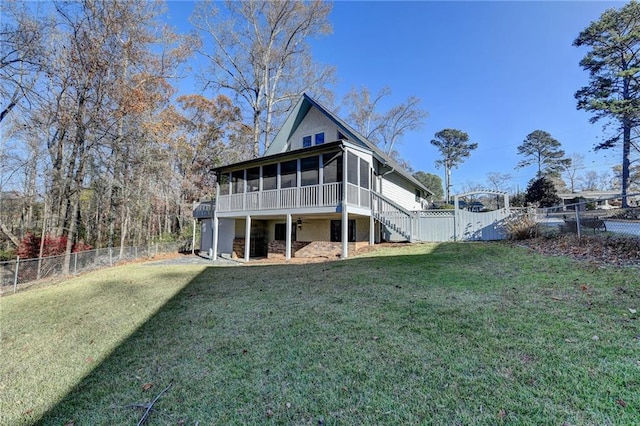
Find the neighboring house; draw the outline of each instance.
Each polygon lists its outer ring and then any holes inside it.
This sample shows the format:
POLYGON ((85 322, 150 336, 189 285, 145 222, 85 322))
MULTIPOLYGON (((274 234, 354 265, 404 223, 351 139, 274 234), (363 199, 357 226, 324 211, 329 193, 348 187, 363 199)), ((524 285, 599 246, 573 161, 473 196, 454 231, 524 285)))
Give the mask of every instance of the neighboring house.
MULTIPOLYGON (((566 193, 557 193, 558 197, 562 200, 562 204, 573 210, 576 208, 573 204, 581 202, 587 202, 592 204, 597 209, 612 209, 621 207, 622 203, 621 191, 580 191, 582 192, 566 193)), ((630 193, 627 200, 630 205, 640 205, 640 196, 637 194, 632 194, 630 193)))
POLYGON ((300 99, 269 147, 262 157, 213 169, 217 179, 214 202, 197 205, 193 214, 201 223, 201 251, 214 256, 225 255, 247 259, 254 257, 346 257, 357 248, 379 242, 412 240, 412 212, 422 210, 431 192, 372 143, 305 93, 300 99))

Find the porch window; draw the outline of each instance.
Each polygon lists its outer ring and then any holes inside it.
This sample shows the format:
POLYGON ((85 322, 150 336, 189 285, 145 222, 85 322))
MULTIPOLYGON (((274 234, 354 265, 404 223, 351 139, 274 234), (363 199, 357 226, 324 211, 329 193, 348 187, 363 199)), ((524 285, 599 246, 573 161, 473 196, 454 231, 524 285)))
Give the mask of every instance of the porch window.
POLYGON ((297 160, 293 160, 280 163, 281 169, 281 188, 288 188, 297 186, 297 160))
POLYGON ((247 192, 254 192, 259 190, 260 170, 261 169, 258 167, 247 169, 247 192))
POLYGON ((228 173, 224 173, 219 175, 219 185, 220 195, 228 195, 229 193, 229 175, 228 173))
MULTIPOLYGON (((274 240, 279 241, 285 241, 286 239, 286 223, 276 223, 275 226, 275 231, 274 240)), ((292 223, 292 235, 291 240, 294 241, 296 240, 296 228, 292 223)))
POLYGON ((301 169, 301 186, 305 186, 316 185, 319 183, 319 156, 314 156, 300 159, 301 169))
POLYGON ((320 132, 322 133, 316 133, 315 136, 315 145, 319 145, 324 143, 324 132, 320 132))
POLYGON ((367 189, 369 189, 369 163, 364 160, 365 159, 360 158, 359 160, 360 170, 360 174, 359 179, 360 183, 360 187, 367 189))
POLYGON ((309 135, 303 137, 303 147, 310 147, 312 144, 312 139, 311 135, 309 135))
POLYGON ((324 183, 334 183, 343 181, 343 169, 342 154, 339 152, 335 153, 329 153, 323 155, 323 177, 324 183))
POLYGON ((231 190, 232 194, 239 194, 244 192, 245 183, 244 176, 244 170, 240 170, 232 172, 231 183, 231 190))
POLYGON ((348 183, 351 183, 357 186, 358 182, 358 157, 354 154, 348 151, 347 156, 347 168, 348 170, 347 175, 347 179, 348 183))
MULTIPOLYGON (((342 220, 331 220, 331 229, 330 242, 342 242, 342 220)), ((348 220, 348 242, 356 242, 356 231, 355 220, 348 220)))
POLYGON ((277 188, 277 164, 271 164, 263 166, 263 190, 272 190, 277 188))

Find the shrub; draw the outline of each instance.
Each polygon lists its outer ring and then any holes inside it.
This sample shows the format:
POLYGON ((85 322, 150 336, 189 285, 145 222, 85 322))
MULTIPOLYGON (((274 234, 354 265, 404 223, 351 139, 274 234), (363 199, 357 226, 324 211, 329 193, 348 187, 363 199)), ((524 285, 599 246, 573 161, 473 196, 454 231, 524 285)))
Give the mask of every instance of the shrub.
POLYGON ((534 219, 527 215, 522 215, 507 221, 505 225, 506 236, 511 240, 522 240, 534 238, 538 235, 538 226, 534 219))
MULTIPOLYGON (((25 259, 39 257, 41 238, 32 233, 28 233, 21 242, 17 250, 17 255, 25 259)), ((42 256, 45 257, 60 255, 65 252, 67 243, 67 236, 62 236, 58 237, 49 235, 45 235, 44 239, 42 256)), ((72 252, 79 252, 93 249, 90 245, 85 244, 82 240, 72 246, 72 252)))

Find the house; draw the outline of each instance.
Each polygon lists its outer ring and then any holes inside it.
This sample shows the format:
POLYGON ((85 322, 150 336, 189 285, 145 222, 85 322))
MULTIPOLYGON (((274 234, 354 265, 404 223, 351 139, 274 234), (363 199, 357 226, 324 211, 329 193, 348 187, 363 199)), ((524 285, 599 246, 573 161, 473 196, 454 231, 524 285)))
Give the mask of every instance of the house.
POLYGON ((198 204, 193 211, 201 226, 201 252, 209 253, 214 260, 219 256, 232 256, 248 260, 252 257, 346 257, 357 248, 383 241, 411 241, 414 212, 422 209, 431 192, 382 151, 339 118, 306 94, 303 94, 262 157, 213 169, 216 177, 215 199, 211 202, 198 204))

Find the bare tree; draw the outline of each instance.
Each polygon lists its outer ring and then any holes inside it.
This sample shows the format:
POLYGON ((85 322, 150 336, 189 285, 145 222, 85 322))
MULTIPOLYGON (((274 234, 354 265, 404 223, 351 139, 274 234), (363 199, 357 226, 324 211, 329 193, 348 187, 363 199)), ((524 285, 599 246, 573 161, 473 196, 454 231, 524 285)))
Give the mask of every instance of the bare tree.
POLYGON ((215 88, 229 90, 237 99, 242 100, 251 116, 253 148, 253 154, 256 158, 260 153, 260 138, 263 137, 263 149, 267 148, 270 141, 274 121, 291 108, 295 99, 304 91, 313 90, 320 92, 333 77, 333 69, 313 63, 307 43, 308 38, 327 34, 332 30, 328 18, 332 4, 319 0, 307 2, 288 1, 277 1, 225 2, 225 12, 221 14, 211 1, 197 3, 192 22, 202 38, 200 51, 210 62, 210 74, 203 79, 215 88))
POLYGON ((350 125, 352 126, 366 138, 378 145, 382 143, 381 134, 384 122, 384 115, 378 111, 378 103, 385 97, 391 94, 390 88, 386 86, 379 90, 374 98, 367 87, 363 86, 358 89, 352 88, 344 97, 343 102, 350 111, 347 117, 350 125))
POLYGON ((579 178, 579 175, 582 169, 584 169, 584 155, 578 153, 574 153, 570 158, 570 162, 563 167, 562 177, 563 176, 569 184, 568 187, 571 192, 575 192, 579 178))
POLYGON ((487 174, 487 181, 489 184, 490 189, 497 191, 507 191, 508 189, 507 184, 513 180, 513 176, 511 174, 498 172, 491 172, 487 174))
POLYGON ((0 108, 0 123, 4 120, 12 110, 24 100, 28 101, 37 94, 35 87, 39 74, 43 67, 42 59, 45 31, 49 23, 48 19, 37 19, 27 11, 29 7, 39 8, 39 5, 30 5, 26 3, 12 0, 7 0, 0 3, 0 16, 2 16, 2 24, 0 28, 0 97, 2 101, 0 108))
POLYGON ((350 111, 348 117, 349 123, 359 132, 369 140, 373 142, 394 159, 409 166, 407 162, 399 159, 399 153, 395 150, 395 146, 406 132, 420 129, 423 125, 428 113, 420 108, 420 100, 416 97, 411 96, 405 101, 391 108, 385 112, 380 111, 379 104, 382 99, 391 95, 390 87, 383 87, 373 98, 367 87, 363 86, 359 89, 353 89, 345 95, 343 103, 350 111))

